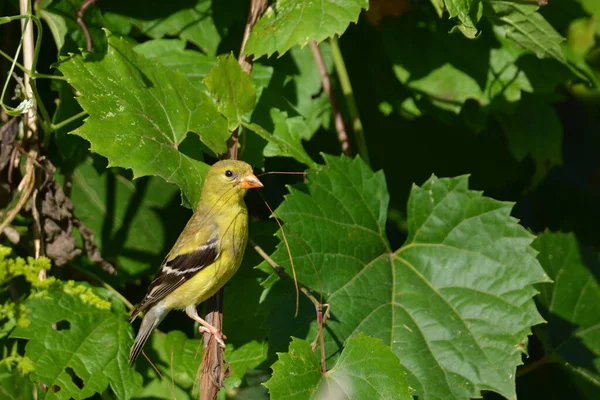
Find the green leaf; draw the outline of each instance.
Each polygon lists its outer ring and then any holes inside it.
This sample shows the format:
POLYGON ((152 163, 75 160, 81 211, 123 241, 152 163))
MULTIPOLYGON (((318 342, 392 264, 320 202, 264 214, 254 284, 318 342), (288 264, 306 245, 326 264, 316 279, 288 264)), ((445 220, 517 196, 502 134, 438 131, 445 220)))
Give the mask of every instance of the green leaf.
POLYGON ((272 378, 264 385, 268 387, 272 399, 333 399, 337 398, 352 399, 365 399, 369 398, 388 399, 412 399, 405 378, 405 374, 400 365, 398 358, 393 354, 388 346, 383 346, 380 340, 359 334, 349 340, 334 366, 323 375, 321 369, 318 353, 312 351, 309 343, 300 339, 292 338, 288 353, 279 353, 279 360, 272 366, 273 372, 272 378))
POLYGON ((203 351, 201 339, 191 339, 184 333, 178 330, 172 330, 166 334, 155 331, 145 347, 144 352, 163 376, 158 376, 153 368, 145 361, 136 361, 136 368, 143 374, 145 383, 143 390, 139 391, 133 398, 145 399, 150 398, 171 399, 175 397, 182 400, 198 398, 197 391, 196 375, 202 359, 203 351))
POLYGON ((144 34, 152 38, 161 38, 167 36, 177 36, 194 44, 208 55, 215 55, 221 38, 212 16, 212 0, 197 0, 178 2, 167 2, 158 0, 142 1, 131 1, 108 0, 102 4, 105 18, 111 26, 126 27, 118 32, 128 34, 131 29, 131 25, 136 26, 144 34))
POLYGON ((334 35, 341 35, 351 22, 357 22, 361 10, 368 8, 368 0, 327 0, 320 2, 305 0, 279 0, 269 7, 253 29, 246 46, 246 51, 257 56, 267 55, 269 56, 276 52, 281 56, 292 47, 298 44, 302 47, 314 40, 318 42, 334 35))
POLYGON ((443 0, 451 18, 457 17, 461 23, 458 27, 465 36, 469 38, 476 38, 478 30, 475 26, 482 16, 483 8, 482 0, 443 0))
POLYGON ((226 141, 229 136, 226 123, 207 96, 196 89, 182 73, 165 68, 157 62, 148 60, 133 51, 125 41, 108 34, 109 49, 106 55, 100 62, 91 57, 75 56, 61 63, 60 68, 67 80, 80 94, 77 101, 90 115, 82 127, 74 132, 91 142, 91 149, 107 157, 111 166, 120 166, 132 169, 135 177, 147 175, 157 175, 181 188, 185 205, 193 206, 199 197, 201 181, 208 168, 205 164, 181 153, 177 148, 185 138, 188 131, 196 132, 207 147, 218 154, 226 151, 226 141))
POLYGON ((100 174, 89 159, 74 171, 73 176, 71 198, 75 205, 75 214, 89 228, 96 233, 96 244, 101 250, 105 259, 115 261, 121 272, 121 279, 125 277, 136 277, 150 270, 155 270, 172 244, 171 238, 181 230, 189 217, 189 211, 177 206, 179 189, 157 177, 142 178, 133 182, 114 170, 104 170, 100 174))
POLYGON ((187 76, 190 82, 202 90, 206 89, 202 81, 208 74, 211 69, 217 65, 217 58, 208 56, 197 51, 185 49, 186 45, 185 41, 176 39, 156 39, 147 41, 134 47, 135 51, 150 59, 154 59, 158 61, 163 65, 171 69, 180 71, 187 76))
MULTIPOLYGON (((141 387, 141 377, 127 366, 128 352, 133 340, 133 331, 124 314, 117 314, 90 302, 87 297, 80 295, 75 291, 67 292, 56 288, 44 295, 32 296, 27 301, 28 317, 31 323, 27 328, 18 328, 12 333, 13 337, 29 340, 25 348, 26 354, 35 364, 35 371, 31 373, 31 378, 34 382, 43 383, 49 388, 48 392, 38 391, 38 395, 44 398, 71 399, 82 399, 90 397, 95 393, 105 391, 109 385, 118 398, 128 399, 141 387)), ((94 289, 102 294, 104 290, 94 289)))
POLYGON ((497 116, 506 133, 510 150, 517 160, 522 161, 526 156, 531 155, 536 167, 533 183, 538 183, 547 173, 554 166, 562 164, 563 159, 562 154, 563 132, 562 124, 554 108, 550 105, 548 100, 540 96, 524 94, 513 114, 498 113, 497 116))
POLYGON ((217 106, 219 110, 229 121, 229 130, 234 130, 240 125, 243 115, 253 110, 256 100, 256 96, 253 84, 249 76, 241 68, 238 62, 232 54, 218 57, 218 63, 208 74, 203 82, 216 101, 217 106))
POLYGON ((585 378, 596 387, 596 391, 600 390, 600 332, 597 325, 600 320, 600 286, 594 273, 598 264, 598 255, 591 250, 581 245, 573 233, 557 233, 545 232, 536 239, 533 246, 539 253, 538 258, 545 271, 554 282, 552 285, 540 285, 540 294, 537 298, 548 323, 544 328, 546 337, 544 343, 551 358, 556 355, 560 364, 568 371, 585 378))
POLYGON ((226 349, 225 356, 231 370, 231 374, 225 381, 226 387, 231 388, 240 386, 247 369, 257 367, 266 360, 268 346, 266 342, 260 343, 255 341, 251 341, 238 348, 234 348, 228 344, 226 349))
POLYGON ((4 365, 0 365, 0 395, 3 399, 12 400, 33 400, 35 399, 33 395, 34 391, 33 383, 29 379, 28 377, 20 374, 20 372, 13 368, 10 370, 4 365))
POLYGON ((292 157, 298 161, 303 163, 310 167, 316 167, 317 165, 306 152, 302 145, 302 135, 303 129, 301 117, 288 119, 286 114, 276 109, 272 109, 271 112, 276 125, 273 134, 271 134, 257 124, 251 123, 252 124, 242 123, 244 127, 254 132, 269 142, 270 146, 266 147, 264 154, 266 156, 275 156, 292 157))
POLYGON ((474 99, 482 107, 513 110, 510 104, 520 101, 523 92, 535 92, 553 94, 558 84, 571 76, 564 66, 553 60, 540 60, 534 57, 511 41, 489 30, 483 31, 477 40, 469 40, 459 35, 449 35, 437 28, 420 27, 416 21, 411 24, 385 24, 383 28, 383 36, 386 49, 392 61, 394 72, 399 81, 415 92, 414 98, 418 99, 425 98, 440 108, 458 113, 467 100, 474 99), (432 49, 426 56, 422 55, 422 48, 432 49))
POLYGON ((528 78, 515 63, 522 52, 511 43, 503 43, 499 46, 492 32, 484 31, 477 40, 469 40, 459 35, 452 35, 423 28, 386 24, 383 29, 386 48, 392 60, 395 74, 399 81, 416 91, 429 96, 440 107, 458 113, 463 103, 470 98, 477 99, 482 106, 490 105, 494 101, 504 103, 520 100, 522 90, 533 91, 528 78), (432 49, 424 59, 421 55, 424 47, 432 49))
MULTIPOLYGON (((467 177, 439 179, 434 176, 420 187, 413 186, 408 204, 408 239, 398 251, 391 252, 385 233, 388 196, 383 173, 372 173, 362 160, 324 156, 326 166, 307 175, 307 185, 301 189, 293 188, 275 214, 283 220, 299 281, 317 293, 322 292, 324 302, 330 304, 332 315, 325 330, 325 346, 328 356, 335 358, 340 342, 361 333, 381 338, 400 358, 409 383, 420 397, 446 399, 477 397, 482 390, 494 391, 508 398, 515 397, 515 371, 532 325, 543 322, 531 298, 536 292, 533 284, 548 280, 530 247, 533 237, 510 216, 512 204, 493 200, 468 189, 467 177)), ((285 245, 280 244, 272 258, 291 273, 285 245)), ((314 321, 305 337, 313 339, 318 329, 314 321)))
POLYGON ((518 2, 507 0, 489 0, 485 4, 484 11, 485 15, 497 26, 502 28, 507 38, 512 40, 524 48, 534 53, 540 58, 553 58, 563 63, 567 63, 565 57, 561 49, 560 44, 565 40, 545 19, 542 15, 537 12, 539 5, 535 2, 518 2))
MULTIPOLYGON (((176 39, 157 39, 147 41, 134 47, 134 50, 148 58, 155 59, 165 66, 175 70, 178 70, 185 74, 191 82, 201 90, 207 90, 203 81, 211 70, 219 63, 217 57, 207 56, 197 51, 185 49, 186 45, 185 41, 176 39)), ((257 97, 259 97, 265 87, 269 85, 270 80, 273 73, 274 68, 255 63, 252 70, 252 74, 251 78, 254 85, 257 97)))
POLYGON ((47 23, 50 30, 54 39, 57 49, 59 53, 63 46, 65 41, 65 37, 68 31, 66 22, 64 18, 60 15, 51 12, 45 9, 40 9, 39 12, 40 17, 47 23))

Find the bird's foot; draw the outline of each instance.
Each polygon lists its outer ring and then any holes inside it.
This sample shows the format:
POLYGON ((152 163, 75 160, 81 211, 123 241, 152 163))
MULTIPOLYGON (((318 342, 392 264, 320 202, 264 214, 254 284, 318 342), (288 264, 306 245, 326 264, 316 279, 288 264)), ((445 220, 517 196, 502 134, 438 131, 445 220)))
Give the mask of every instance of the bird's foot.
POLYGON ((202 334, 206 333, 210 333, 214 338, 217 342, 221 348, 225 348, 225 344, 224 342, 227 338, 220 330, 215 327, 211 326, 209 327, 201 325, 199 327, 199 332, 202 334))

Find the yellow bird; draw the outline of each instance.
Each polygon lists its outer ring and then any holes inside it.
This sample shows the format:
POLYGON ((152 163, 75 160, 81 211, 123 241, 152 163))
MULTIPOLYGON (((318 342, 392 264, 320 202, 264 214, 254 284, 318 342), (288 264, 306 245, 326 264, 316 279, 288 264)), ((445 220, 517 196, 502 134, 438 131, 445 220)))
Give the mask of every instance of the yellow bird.
POLYGON ((232 160, 223 160, 214 164, 207 173, 197 208, 171 250, 164 260, 141 303, 132 312, 130 322, 133 322, 140 312, 145 313, 140 328, 130 352, 129 365, 133 364, 152 332, 171 309, 184 310, 189 317, 201 324, 200 331, 211 333, 220 345, 224 348, 223 335, 219 330, 198 316, 196 306, 215 294, 234 274, 241 264, 248 237, 248 213, 243 199, 248 189, 264 186, 253 173, 251 166, 244 162, 232 160))

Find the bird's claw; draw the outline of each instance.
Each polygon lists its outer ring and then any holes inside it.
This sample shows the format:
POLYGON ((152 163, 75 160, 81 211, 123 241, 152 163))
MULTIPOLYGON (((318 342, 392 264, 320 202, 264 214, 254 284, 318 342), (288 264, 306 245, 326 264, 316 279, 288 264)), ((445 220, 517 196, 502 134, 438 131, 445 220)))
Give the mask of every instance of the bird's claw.
POLYGON ((226 347, 224 342, 227 338, 221 331, 216 328, 211 329, 207 327, 201 325, 200 327, 199 325, 199 331, 201 334, 206 333, 210 333, 214 338, 222 349, 226 347))

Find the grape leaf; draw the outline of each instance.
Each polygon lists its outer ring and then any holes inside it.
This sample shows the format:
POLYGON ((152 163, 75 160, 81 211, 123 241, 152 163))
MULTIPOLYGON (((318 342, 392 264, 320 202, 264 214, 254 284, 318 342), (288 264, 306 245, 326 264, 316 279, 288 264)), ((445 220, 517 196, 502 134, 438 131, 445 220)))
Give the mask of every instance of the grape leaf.
POLYGON ((18 371, 13 368, 9 369, 6 365, 2 364, 0 367, 0 395, 3 399, 12 400, 35 400, 33 383, 29 380, 28 376, 24 376, 18 371))
POLYGON ((493 32, 485 31, 475 40, 469 40, 459 35, 452 35, 422 27, 393 24, 383 24, 383 36, 386 49, 394 65, 394 72, 399 81, 418 92, 431 96, 438 106, 458 113, 466 99, 477 99, 482 106, 490 105, 494 101, 501 103, 519 101, 522 91, 533 91, 529 78, 516 63, 523 51, 507 40, 502 41, 500 47, 493 32), (424 57, 422 53, 423 48, 435 49, 424 57))
POLYGON ((322 375, 318 352, 313 352, 308 342, 293 337, 288 353, 279 353, 279 360, 272 366, 273 374, 270 380, 265 383, 273 399, 333 399, 337 398, 358 399, 376 398, 381 399, 412 399, 401 367, 398 358, 390 350, 388 346, 383 346, 381 340, 359 334, 349 340, 341 355, 336 361, 335 366, 322 375))
POLYGON ((362 9, 367 9, 369 0, 327 0, 320 2, 305 0, 279 0, 269 7, 253 29, 246 46, 246 52, 259 56, 266 55, 270 56, 276 51, 281 56, 293 46, 298 44, 303 46, 314 40, 319 42, 336 34, 341 35, 351 22, 356 22, 362 9))
POLYGON ((212 2, 208 0, 187 0, 175 2, 167 2, 158 0, 132 1, 107 0, 102 3, 105 18, 110 25, 119 26, 121 34, 129 34, 132 26, 136 26, 144 34, 152 38, 161 38, 167 36, 178 36, 196 45, 208 55, 215 56, 221 37, 213 19, 212 10, 212 2))
POLYGON ((196 132, 204 144, 216 153, 226 152, 226 141, 229 136, 225 119, 217 111, 208 97, 196 89, 182 73, 167 69, 155 61, 149 61, 135 52, 125 41, 107 33, 109 45, 107 54, 100 62, 91 57, 75 56, 61 63, 59 67, 68 81, 80 94, 77 101, 90 115, 82 126, 73 132, 90 141, 92 150, 107 157, 111 166, 120 166, 132 169, 135 177, 147 175, 157 175, 180 186, 185 205, 193 206, 199 197, 201 181, 209 166, 180 153, 177 148, 185 138, 188 131, 196 132))
POLYGON ((536 239, 532 246, 539 251, 538 259, 548 275, 555 281, 552 285, 540 285, 540 294, 537 298, 541 305, 542 313, 549 323, 544 328, 546 335, 544 342, 551 357, 558 356, 560 365, 596 386, 596 390, 600 390, 600 331, 597 326, 600 319, 600 285, 597 280, 598 266, 598 255, 581 245, 574 234, 556 233, 545 232, 536 239))
POLYGON ((225 356, 228 363, 231 369, 231 374, 225 381, 226 387, 239 387, 248 368, 257 368, 267 357, 267 348, 268 346, 266 342, 261 343, 254 341, 250 341, 237 348, 235 348, 228 344, 226 349, 225 356))
MULTIPOLYGON (((372 173, 362 160, 325 156, 326 166, 308 174, 306 186, 301 189, 293 188, 275 214, 284 222, 299 281, 323 296, 323 301, 331 305, 332 316, 325 331, 325 348, 332 361, 340 350, 340 343, 361 332, 379 338, 399 356, 410 386, 414 388, 418 396, 430 399, 460 399, 479 396, 482 390, 495 391, 509 398, 515 397, 515 372, 532 326, 543 321, 531 298, 537 292, 532 284, 548 281, 530 246, 533 237, 510 216, 512 204, 483 197, 481 193, 469 190, 467 177, 440 179, 433 176, 420 187, 413 186, 408 204, 408 240, 399 250, 392 252, 385 235, 388 196, 383 173, 372 173)), ((272 258, 290 271, 285 246, 280 244, 272 258)), ((313 339, 318 330, 314 320, 306 337, 313 339)))
MULTIPOLYGON (((148 58, 157 60, 165 66, 175 70, 178 70, 185 74, 191 82, 201 90, 206 90, 203 80, 213 68, 217 65, 218 61, 216 57, 206 55, 194 50, 187 50, 185 40, 171 39, 156 39, 147 41, 134 47, 134 50, 148 58)), ((257 98, 259 97, 263 89, 268 85, 273 74, 273 68, 256 63, 253 66, 251 79, 254 84, 257 98)))
POLYGON ((202 82, 212 68, 217 65, 217 61, 215 57, 208 56, 197 51, 185 49, 186 45, 185 40, 169 39, 157 39, 147 41, 134 47, 135 51, 150 59, 154 59, 158 61, 163 65, 174 70, 178 70, 187 76, 191 83, 195 85, 200 89, 205 90, 206 88, 202 82))
POLYGON ((553 58, 563 63, 567 63, 565 57, 561 49, 560 44, 565 40, 542 15, 537 12, 539 5, 535 2, 518 2, 507 0, 490 0, 485 3, 484 13, 494 24, 503 28, 506 36, 524 48, 533 52, 540 58, 553 58))
POLYGON ((301 123, 302 119, 298 120, 291 120, 286 119, 287 115, 276 109, 273 109, 272 112, 275 116, 276 122, 275 131, 271 134, 257 124, 242 123, 244 127, 254 132, 271 144, 268 151, 265 152, 265 156, 285 156, 292 157, 310 167, 316 167, 317 164, 313 161, 303 148, 301 141, 302 137, 299 133, 303 133, 303 129, 293 129, 294 125, 301 123))
POLYGON ((513 155, 520 161, 530 154, 536 166, 535 174, 532 179, 534 184, 538 183, 554 166, 562 164, 563 127, 558 115, 548 101, 542 97, 524 93, 513 114, 500 113, 496 114, 508 138, 509 147, 513 155))
POLYGON ((478 30, 475 26, 482 16, 483 8, 482 0, 443 0, 451 18, 457 17, 460 21, 460 25, 458 25, 459 30, 468 38, 476 38, 478 30))
MULTIPOLYGON (((54 288, 45 295, 30 297, 26 302, 28 313, 27 318, 32 322, 27 328, 16 328, 11 336, 29 340, 25 348, 26 354, 35 364, 35 371, 31 373, 31 380, 44 384, 49 388, 48 392, 38 391, 38 395, 46 398, 69 399, 82 399, 90 397, 95 393, 105 391, 109 385, 118 398, 128 399, 141 387, 141 377, 127 366, 129 349, 133 341, 133 331, 122 310, 118 313, 99 307, 84 296, 54 288)), ((100 289, 94 289, 101 294, 107 292, 100 289)))
POLYGON ((203 82, 216 101, 217 106, 219 110, 229 121, 229 130, 234 130, 240 125, 243 115, 253 110, 256 100, 256 94, 251 80, 247 73, 242 70, 238 62, 232 54, 218 57, 218 63, 208 74, 203 82))
POLYGON ((58 51, 60 52, 63 46, 65 41, 65 37, 68 31, 66 22, 64 18, 60 15, 52 12, 45 9, 40 9, 39 12, 41 18, 47 23, 49 28, 51 32, 56 45, 58 51))

